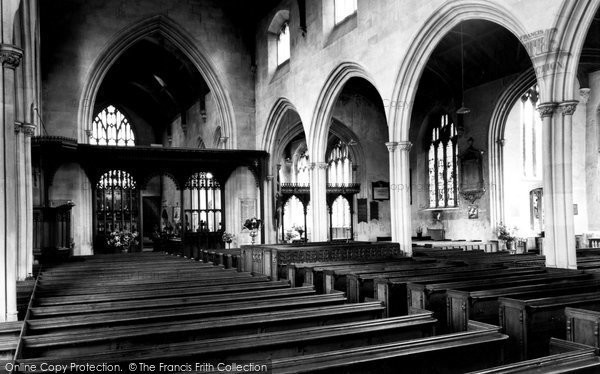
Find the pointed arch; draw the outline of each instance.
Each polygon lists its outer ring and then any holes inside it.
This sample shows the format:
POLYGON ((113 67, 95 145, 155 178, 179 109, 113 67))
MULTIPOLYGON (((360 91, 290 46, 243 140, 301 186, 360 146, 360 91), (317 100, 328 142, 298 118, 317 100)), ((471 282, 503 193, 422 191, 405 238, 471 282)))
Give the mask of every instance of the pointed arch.
POLYGON ((552 86, 548 88, 548 99, 540 102, 561 102, 575 100, 579 100, 579 95, 575 94, 574 89, 577 78, 578 67, 581 55, 588 31, 597 12, 600 8, 600 0, 584 0, 580 1, 564 1, 560 10, 557 14, 557 19, 555 25, 557 32, 555 39, 558 43, 556 47, 557 59, 562 59, 561 64, 554 64, 555 70, 551 76, 557 77, 551 81, 552 86), (557 69, 565 70, 562 72, 557 69))
POLYGON ((503 169, 504 161, 503 149, 505 128, 511 109, 524 92, 536 83, 536 77, 533 69, 529 69, 516 78, 499 97, 493 110, 488 133, 489 165, 490 193, 490 227, 496 227, 500 222, 505 222, 504 215, 504 173, 503 169))
POLYGON ((90 68, 80 99, 78 113, 78 142, 86 142, 88 130, 92 120, 94 105, 99 88, 109 70, 123 53, 130 47, 150 34, 159 33, 180 50, 192 62, 204 79, 215 98, 218 111, 218 120, 223 129, 224 135, 230 138, 230 142, 225 143, 227 148, 236 148, 235 119, 232 103, 227 92, 222 84, 223 80, 212 62, 207 58, 208 54, 198 45, 197 41, 172 20, 165 16, 159 15, 145 19, 118 32, 105 46, 90 68))
POLYGON ((337 66, 328 77, 319 95, 315 108, 307 139, 313 162, 324 162, 328 137, 334 106, 339 96, 347 82, 352 78, 361 78, 369 82, 381 97, 374 80, 364 67, 354 62, 344 62, 337 66))
POLYGON ((446 2, 439 8, 432 12, 432 16, 428 19, 417 33, 408 49, 407 54, 403 57, 395 83, 388 115, 390 136, 390 141, 408 141, 412 110, 420 79, 427 63, 432 53, 442 39, 455 27, 464 21, 475 19, 493 22, 507 29, 517 37, 526 33, 524 26, 517 21, 517 17, 500 5, 482 0, 459 0, 446 2))
POLYGON ((280 154, 280 148, 284 147, 289 141, 301 133, 305 132, 301 121, 297 124, 285 134, 285 139, 278 139, 277 136, 283 119, 287 112, 290 110, 296 113, 300 117, 299 113, 295 106, 286 98, 281 97, 277 100, 273 106, 269 114, 261 142, 263 149, 271 154, 270 161, 271 163, 275 161, 275 155, 280 154))

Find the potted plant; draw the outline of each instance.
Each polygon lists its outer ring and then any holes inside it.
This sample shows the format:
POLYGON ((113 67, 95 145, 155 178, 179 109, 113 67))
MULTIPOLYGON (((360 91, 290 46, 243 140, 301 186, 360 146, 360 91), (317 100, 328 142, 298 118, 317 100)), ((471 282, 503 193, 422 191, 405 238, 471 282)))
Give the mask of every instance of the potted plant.
POLYGON ((120 231, 119 229, 114 231, 110 232, 106 238, 106 246, 114 251, 120 251, 126 253, 131 251, 132 246, 134 247, 139 245, 138 233, 127 230, 120 231))

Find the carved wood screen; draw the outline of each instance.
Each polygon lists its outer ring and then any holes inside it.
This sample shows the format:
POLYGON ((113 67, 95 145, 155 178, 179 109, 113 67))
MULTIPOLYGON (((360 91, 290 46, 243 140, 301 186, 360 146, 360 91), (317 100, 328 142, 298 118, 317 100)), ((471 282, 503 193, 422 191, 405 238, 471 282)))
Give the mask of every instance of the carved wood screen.
POLYGON ((110 170, 102 175, 96 185, 96 234, 102 236, 109 232, 126 230, 131 231, 137 231, 139 224, 139 195, 136 182, 130 174, 121 170, 110 170))

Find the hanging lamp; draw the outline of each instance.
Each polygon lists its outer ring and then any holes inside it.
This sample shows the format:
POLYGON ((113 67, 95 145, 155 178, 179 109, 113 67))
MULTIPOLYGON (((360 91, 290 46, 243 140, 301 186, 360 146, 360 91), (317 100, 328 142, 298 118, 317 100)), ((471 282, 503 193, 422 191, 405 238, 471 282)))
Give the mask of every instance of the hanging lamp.
POLYGON ((463 24, 461 21, 460 30, 461 55, 461 97, 462 103, 461 101, 461 106, 456 112, 457 114, 461 114, 462 115, 467 114, 471 112, 471 109, 466 107, 464 103, 464 53, 463 30, 463 24))

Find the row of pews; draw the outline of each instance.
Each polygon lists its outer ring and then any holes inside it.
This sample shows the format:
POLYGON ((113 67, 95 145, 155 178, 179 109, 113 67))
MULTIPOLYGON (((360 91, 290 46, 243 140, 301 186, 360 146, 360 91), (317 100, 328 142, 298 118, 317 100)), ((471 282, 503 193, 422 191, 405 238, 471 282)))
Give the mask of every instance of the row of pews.
MULTIPOLYGON (((468 331, 474 321, 501 326, 499 332, 509 335, 503 350, 507 361, 514 363, 506 367, 483 372, 509 372, 556 365, 587 370, 588 366, 593 367, 590 372, 600 372, 593 348, 599 348, 600 322, 600 280, 591 272, 544 268, 544 257, 531 254, 484 253, 480 251, 462 251, 425 249, 415 251, 415 257, 410 260, 400 258, 364 263, 341 262, 337 263, 301 263, 288 265, 288 276, 292 285, 313 285, 324 293, 345 291, 351 303, 377 300, 383 303, 386 316, 408 315, 428 309, 438 321, 437 332, 445 335, 468 331)), ((595 255, 589 250, 579 250, 589 256, 595 255)))
MULTIPOLYGON (((600 371, 600 360, 596 355, 600 317, 600 281, 593 272, 546 269, 543 257, 531 254, 487 253, 476 251, 418 249, 412 258, 397 256, 312 262, 283 263, 277 272, 287 273, 288 280, 273 280, 269 276, 238 271, 241 250, 233 249, 201 252, 198 260, 158 253, 145 253, 84 257, 44 269, 37 278, 14 358, 16 364, 31 365, 52 362, 103 362, 118 365, 125 371, 130 362, 151 364, 193 362, 199 363, 240 362, 264 363, 275 373, 398 373, 523 373, 564 372, 595 373, 600 371)), ((214 368, 202 366, 192 372, 220 372, 214 368)))

